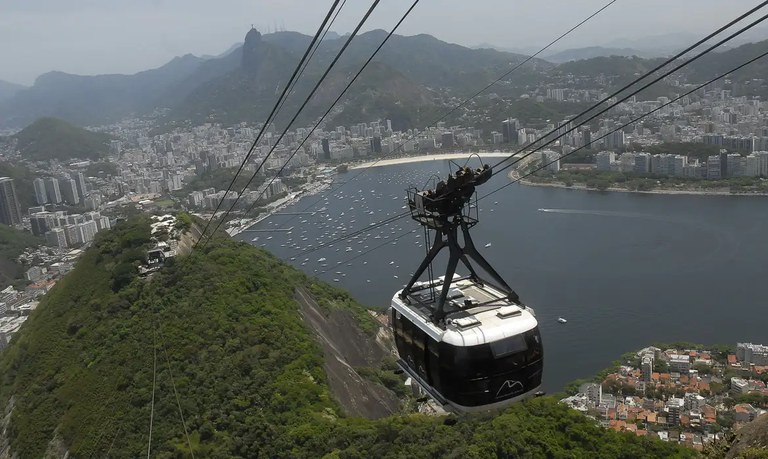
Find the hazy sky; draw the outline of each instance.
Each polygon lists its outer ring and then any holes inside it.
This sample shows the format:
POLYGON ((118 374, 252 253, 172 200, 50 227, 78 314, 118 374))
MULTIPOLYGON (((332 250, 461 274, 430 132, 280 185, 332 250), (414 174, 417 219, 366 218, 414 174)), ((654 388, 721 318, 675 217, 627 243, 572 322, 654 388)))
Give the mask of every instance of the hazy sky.
MULTIPOLYGON (((252 23, 262 31, 277 26, 312 35, 332 2, 327 0, 1 0, 0 5, 0 79, 30 85, 38 75, 53 70, 82 74, 131 73, 162 65, 175 56, 185 54, 219 54, 243 38, 252 23)), ((407 35, 427 33, 444 40, 470 46, 485 42, 505 47, 523 48, 547 43, 605 4, 609 0, 422 0, 398 32, 407 35)), ((703 34, 726 22, 756 4, 756 0, 619 0, 558 45, 559 49, 609 43, 617 38, 634 38, 680 32, 703 34)), ((383 0, 365 28, 390 28, 413 0, 383 0)), ((371 0, 349 0, 332 30, 342 33, 351 31, 371 0)))

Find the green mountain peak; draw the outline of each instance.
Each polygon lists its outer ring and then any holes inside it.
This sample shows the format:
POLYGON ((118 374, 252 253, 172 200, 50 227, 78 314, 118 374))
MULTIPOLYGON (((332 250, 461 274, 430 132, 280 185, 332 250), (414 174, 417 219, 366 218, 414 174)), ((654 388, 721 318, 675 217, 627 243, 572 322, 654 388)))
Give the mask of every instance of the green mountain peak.
POLYGON ((49 117, 44 117, 37 120, 25 128, 14 136, 18 140, 17 147, 23 158, 31 160, 47 160, 51 159, 68 160, 76 158, 83 159, 98 159, 106 155, 109 149, 109 143, 112 138, 106 134, 89 131, 73 125, 61 119, 49 117))

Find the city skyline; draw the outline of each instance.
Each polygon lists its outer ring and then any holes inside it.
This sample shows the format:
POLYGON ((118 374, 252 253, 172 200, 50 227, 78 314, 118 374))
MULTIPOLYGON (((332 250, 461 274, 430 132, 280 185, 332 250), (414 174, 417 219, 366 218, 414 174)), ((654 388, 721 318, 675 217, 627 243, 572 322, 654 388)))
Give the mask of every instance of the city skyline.
MULTIPOLYGON (((178 0, 144 0, 128 4, 110 5, 85 0, 63 3, 48 0, 33 3, 12 0, 0 20, 0 41, 15 44, 0 49, 0 59, 9 64, 0 71, 0 79, 29 86, 39 75, 54 70, 83 75, 118 73, 129 74, 163 65, 174 57, 190 53, 197 55, 218 55, 241 41, 251 24, 264 31, 278 28, 312 35, 331 2, 314 2, 309 5, 293 0, 277 3, 261 1, 231 1, 227 8, 197 0, 182 3, 178 0)), ((498 0, 490 0, 469 6, 457 0, 446 0, 437 8, 425 2, 418 5, 399 31, 403 35, 429 34, 445 41, 473 47, 484 43, 522 51, 542 46, 605 4, 603 0, 590 0, 577 5, 560 0, 541 5, 530 2, 511 6, 498 0)), ((614 4, 558 45, 557 50, 590 46, 629 46, 633 40, 654 35, 668 34, 668 40, 686 42, 685 36, 698 36, 718 26, 751 4, 742 0, 724 9, 722 2, 685 0, 671 4, 656 0, 640 5, 614 4), (655 26, 650 33, 647 26, 652 20, 655 26), (660 7, 666 14, 657 15, 660 7)), ((362 30, 389 29, 412 2, 404 0, 381 3, 362 30)), ((369 4, 357 2, 346 5, 332 29, 343 34, 352 29, 369 4)), ((766 34, 757 33, 752 38, 759 39, 766 34)), ((656 42, 646 47, 660 46, 656 42)))

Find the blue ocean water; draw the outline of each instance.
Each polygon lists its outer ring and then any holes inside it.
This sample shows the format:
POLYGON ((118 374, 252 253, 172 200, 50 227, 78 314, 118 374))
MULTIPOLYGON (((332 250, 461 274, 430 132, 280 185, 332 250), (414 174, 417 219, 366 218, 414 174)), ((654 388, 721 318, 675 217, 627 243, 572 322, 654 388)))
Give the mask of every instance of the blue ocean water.
MULTIPOLYGON (((591 376, 624 353, 657 342, 682 340, 706 343, 731 343, 747 341, 768 343, 768 198, 735 196, 646 195, 627 193, 595 192, 513 185, 479 202, 480 222, 473 230, 473 238, 487 259, 537 314, 545 347, 544 389, 555 392, 574 379, 591 376), (569 320, 565 325, 557 322, 558 316, 569 320)), ((305 247, 328 241, 405 211, 405 189, 410 185, 424 186, 432 176, 445 177, 449 170, 448 160, 371 168, 324 201, 323 193, 302 199, 282 212, 298 212, 320 199, 313 215, 275 215, 253 227, 259 230, 294 227, 290 232, 246 232, 237 237, 261 246, 309 273, 350 291, 361 303, 383 310, 419 264, 425 253, 423 230, 408 217, 354 239, 304 255, 298 255, 305 247)), ((509 182, 500 174, 477 190, 481 196, 509 182)), ((339 183, 357 176, 358 170, 338 175, 339 183)))

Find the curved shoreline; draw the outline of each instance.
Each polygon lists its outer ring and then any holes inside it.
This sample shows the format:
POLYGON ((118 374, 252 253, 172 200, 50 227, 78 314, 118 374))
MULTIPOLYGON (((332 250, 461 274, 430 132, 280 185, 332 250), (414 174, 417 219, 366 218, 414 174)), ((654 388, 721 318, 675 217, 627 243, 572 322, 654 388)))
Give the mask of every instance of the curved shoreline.
POLYGON ((388 159, 383 159, 376 161, 370 161, 349 166, 349 170, 359 169, 373 167, 379 167, 402 164, 431 161, 438 161, 456 159, 465 159, 471 156, 479 156, 482 158, 496 158, 509 157, 511 153, 499 152, 490 152, 468 153, 445 153, 428 155, 410 156, 388 159))
MULTIPOLYGON (((528 186, 541 187, 557 188, 582 191, 603 192, 616 192, 657 195, 681 195, 704 196, 726 196, 749 197, 767 197, 768 193, 733 193, 729 191, 709 191, 687 190, 678 190, 664 189, 643 191, 637 190, 630 190, 625 188, 611 187, 604 190, 600 190, 589 188, 582 184, 575 184, 569 187, 562 183, 536 183, 525 180, 521 180, 517 183, 528 186)), ((515 179, 514 175, 515 171, 513 171, 507 176, 511 179, 515 179)))

